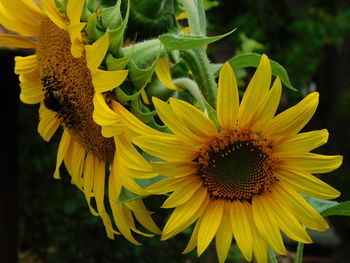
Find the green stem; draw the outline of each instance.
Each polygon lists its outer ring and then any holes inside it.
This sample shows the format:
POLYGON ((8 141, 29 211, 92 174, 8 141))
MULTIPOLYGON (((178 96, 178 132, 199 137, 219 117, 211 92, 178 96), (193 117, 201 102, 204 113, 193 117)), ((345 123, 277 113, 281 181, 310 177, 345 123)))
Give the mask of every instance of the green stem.
POLYGON ((295 257, 295 261, 293 262, 298 263, 302 263, 303 257, 303 255, 304 243, 298 243, 297 248, 296 254, 295 257))
POLYGON ((196 48, 198 49, 180 51, 181 56, 187 63, 190 68, 201 91, 205 99, 212 108, 216 109, 217 87, 214 77, 210 70, 210 63, 206 53, 203 48, 196 48))
POLYGON ((196 35, 204 35, 201 29, 199 16, 198 9, 196 2, 196 0, 182 0, 178 1, 183 5, 184 8, 188 18, 188 23, 190 28, 191 34, 196 35))

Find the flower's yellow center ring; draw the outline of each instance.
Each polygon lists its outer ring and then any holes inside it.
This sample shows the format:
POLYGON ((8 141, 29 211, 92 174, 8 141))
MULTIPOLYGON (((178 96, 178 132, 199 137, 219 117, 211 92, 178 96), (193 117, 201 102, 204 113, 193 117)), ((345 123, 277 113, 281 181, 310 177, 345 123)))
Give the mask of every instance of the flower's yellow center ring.
POLYGON ((256 136, 256 138, 251 138, 246 134, 233 131, 228 133, 221 132, 219 136, 212 139, 202 148, 198 160, 200 164, 199 174, 203 185, 206 187, 211 198, 234 201, 235 200, 246 200, 250 201, 253 195, 257 195, 269 190, 271 183, 277 180, 273 173, 275 160, 271 156, 271 145, 265 140, 256 136))
POLYGON ((90 71, 87 67, 86 58, 84 54, 79 58, 74 58, 70 51, 71 42, 68 32, 61 29, 48 19, 44 19, 41 23, 40 32, 38 38, 37 54, 40 77, 45 95, 44 103, 47 108, 57 112, 57 117, 65 128, 69 130, 70 135, 75 138, 86 151, 92 153, 101 160, 112 162, 115 148, 114 142, 112 138, 106 138, 101 135, 101 127, 94 122, 92 117, 93 111, 93 104, 94 88, 92 82, 92 77, 90 71))

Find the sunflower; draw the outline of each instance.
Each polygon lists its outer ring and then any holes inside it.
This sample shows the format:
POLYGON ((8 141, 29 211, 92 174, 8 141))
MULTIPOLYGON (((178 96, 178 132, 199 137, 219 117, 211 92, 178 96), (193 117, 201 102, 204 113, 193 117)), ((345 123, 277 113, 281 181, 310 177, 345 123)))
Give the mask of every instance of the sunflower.
MULTIPOLYGON (((217 108, 217 120, 212 120, 192 105, 178 99, 170 98, 169 104, 153 97, 153 102, 160 118, 173 134, 144 134, 133 139, 134 143, 144 151, 165 161, 150 163, 155 173, 168 177, 146 188, 153 194, 170 194, 162 208, 175 208, 165 225, 162 234, 162 241, 170 238, 194 224, 193 232, 184 253, 191 252, 196 246, 198 255, 202 254, 214 238, 219 262, 225 262, 233 237, 244 256, 250 262, 254 256, 258 262, 267 262, 268 246, 279 254, 286 254, 282 233, 291 239, 299 242, 308 243, 313 242, 304 227, 322 232, 327 230, 329 226, 322 216, 303 198, 301 194, 324 199, 331 199, 339 196, 339 192, 319 179, 313 174, 327 173, 339 167, 342 162, 342 157, 317 154, 309 152, 326 143, 328 138, 328 133, 325 129, 299 133, 316 111, 319 94, 315 92, 308 95, 299 103, 275 116, 281 97, 281 80, 276 78, 271 88, 271 69, 269 59, 264 55, 241 100, 240 100, 234 73, 230 65, 226 62, 219 73, 217 108)), ((137 153, 130 149, 128 155, 138 160, 137 153)), ((136 129, 138 124, 128 122, 136 129)), ((143 170, 141 166, 134 171, 143 170)))
MULTIPOLYGON (((121 188, 122 174, 117 164, 115 150, 115 141, 111 138, 106 138, 101 135, 101 127, 93 121, 93 100, 94 94, 108 91, 120 85, 125 80, 128 70, 106 71, 98 69, 109 47, 109 37, 107 33, 91 45, 86 44, 83 38, 82 31, 86 23, 80 21, 85 0, 67 0, 67 15, 60 13, 55 4, 54 0, 41 0, 40 7, 30 0, 1 0, 0 5, 0 22, 3 26, 18 34, 0 34, 0 46, 7 46, 20 48, 33 49, 35 54, 24 57, 16 56, 15 61, 15 73, 19 74, 21 91, 20 98, 24 103, 33 104, 40 103, 39 113, 40 119, 37 132, 48 142, 59 127, 64 127, 58 150, 56 168, 53 177, 60 178, 59 169, 63 161, 72 178, 72 183, 83 191, 92 213, 101 217, 109 237, 114 239, 114 234, 122 234, 131 242, 139 244, 131 234, 131 230, 143 234, 142 232, 136 229, 133 214, 144 227, 155 233, 159 232, 142 200, 137 200, 123 205, 116 202, 121 188), (120 233, 115 230, 106 209, 104 200, 105 190, 106 166, 109 168, 108 189, 109 204, 113 214, 115 223, 120 233), (90 204, 93 197, 96 205, 90 204)), ((119 128, 122 132, 125 128, 121 123, 119 128)), ((106 97, 107 102, 111 98, 106 97)))

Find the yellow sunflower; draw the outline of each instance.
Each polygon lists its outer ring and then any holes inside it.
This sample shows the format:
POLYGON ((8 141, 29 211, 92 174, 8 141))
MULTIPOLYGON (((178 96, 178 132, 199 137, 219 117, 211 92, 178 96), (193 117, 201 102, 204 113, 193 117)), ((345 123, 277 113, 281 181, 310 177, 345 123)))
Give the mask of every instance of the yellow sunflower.
MULTIPOLYGON (((31 0, 0 0, 0 22, 3 26, 18 34, 0 34, 0 46, 7 46, 21 48, 33 49, 36 54, 23 57, 16 56, 15 72, 19 75, 21 91, 20 98, 24 103, 33 104, 40 103, 39 115, 40 119, 38 132, 48 142, 61 125, 64 129, 59 146, 54 177, 59 179, 59 168, 63 161, 72 178, 72 183, 81 189, 84 193, 92 213, 101 217, 106 228, 107 234, 110 238, 119 233, 114 228, 105 207, 104 197, 105 191, 106 165, 109 167, 108 190, 109 203, 118 229, 126 238, 135 244, 139 244, 131 234, 131 230, 141 234, 143 233, 136 229, 133 214, 144 227, 157 234, 159 230, 152 220, 149 212, 144 206, 142 200, 138 200, 124 204, 116 203, 123 181, 122 174, 116 162, 115 143, 113 139, 102 137, 101 132, 101 127, 93 121, 93 98, 95 93, 100 93, 111 90, 121 84, 128 74, 128 70, 106 71, 98 69, 108 49, 109 43, 109 37, 107 33, 91 45, 84 44, 82 31, 86 23, 79 22, 85 0, 67 0, 67 15, 60 13, 55 4, 54 0, 42 0, 39 7, 31 0), (91 198, 95 199, 95 205, 91 205, 91 198)), ((121 123, 119 128, 122 132, 125 128, 121 123)))
MULTIPOLYGON (((217 122, 211 120, 204 114, 193 106, 181 100, 170 98, 169 104, 153 97, 153 102, 160 118, 173 134, 152 134, 135 137, 133 142, 147 153, 164 160, 164 162, 151 162, 153 171, 168 177, 147 188, 153 194, 170 194, 162 207, 167 208, 175 208, 163 229, 162 240, 172 237, 195 223, 191 238, 184 252, 189 252, 197 246, 197 253, 201 256, 215 236, 215 241, 219 262, 225 262, 233 237, 245 258, 250 262, 254 256, 258 262, 267 262, 268 246, 280 254, 287 254, 281 233, 294 240, 305 243, 312 242, 304 227, 324 232, 329 226, 320 214, 304 200, 301 194, 324 199, 330 199, 338 197, 340 193, 313 175, 330 172, 341 165, 343 157, 317 154, 309 152, 326 143, 328 138, 327 129, 299 133, 311 118, 317 108, 319 94, 315 92, 308 95, 299 103, 275 116, 280 101, 281 91, 281 81, 277 77, 271 88, 271 69, 269 59, 264 55, 241 100, 240 100, 234 73, 230 65, 225 63, 220 72, 218 86, 217 111, 217 122)), ((130 149, 128 155, 137 160, 140 156, 130 149)), ((132 168, 140 174, 142 166, 132 168)), ((138 124, 129 122, 129 126, 134 125, 136 130, 138 124)), ((149 167, 144 170, 145 174, 149 167)))

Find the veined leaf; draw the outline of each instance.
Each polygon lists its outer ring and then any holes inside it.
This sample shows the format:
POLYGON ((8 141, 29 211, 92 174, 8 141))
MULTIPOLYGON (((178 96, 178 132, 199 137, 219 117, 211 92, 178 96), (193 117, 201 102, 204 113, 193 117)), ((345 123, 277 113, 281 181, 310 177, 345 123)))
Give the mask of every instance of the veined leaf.
MULTIPOLYGON (((261 55, 256 53, 247 53, 245 54, 237 55, 229 60, 230 65, 235 69, 249 67, 258 67, 259 63, 260 63, 261 55)), ((288 74, 284 67, 277 62, 272 60, 270 60, 271 64, 272 73, 274 76, 278 76, 281 80, 288 88, 292 90, 297 91, 292 85, 289 79, 288 74)))
POLYGON ((201 47, 219 40, 227 36, 236 30, 237 29, 233 29, 233 30, 225 34, 213 37, 201 36, 197 35, 175 34, 168 33, 160 36, 159 39, 163 44, 168 51, 177 50, 182 50, 193 49, 201 47))

